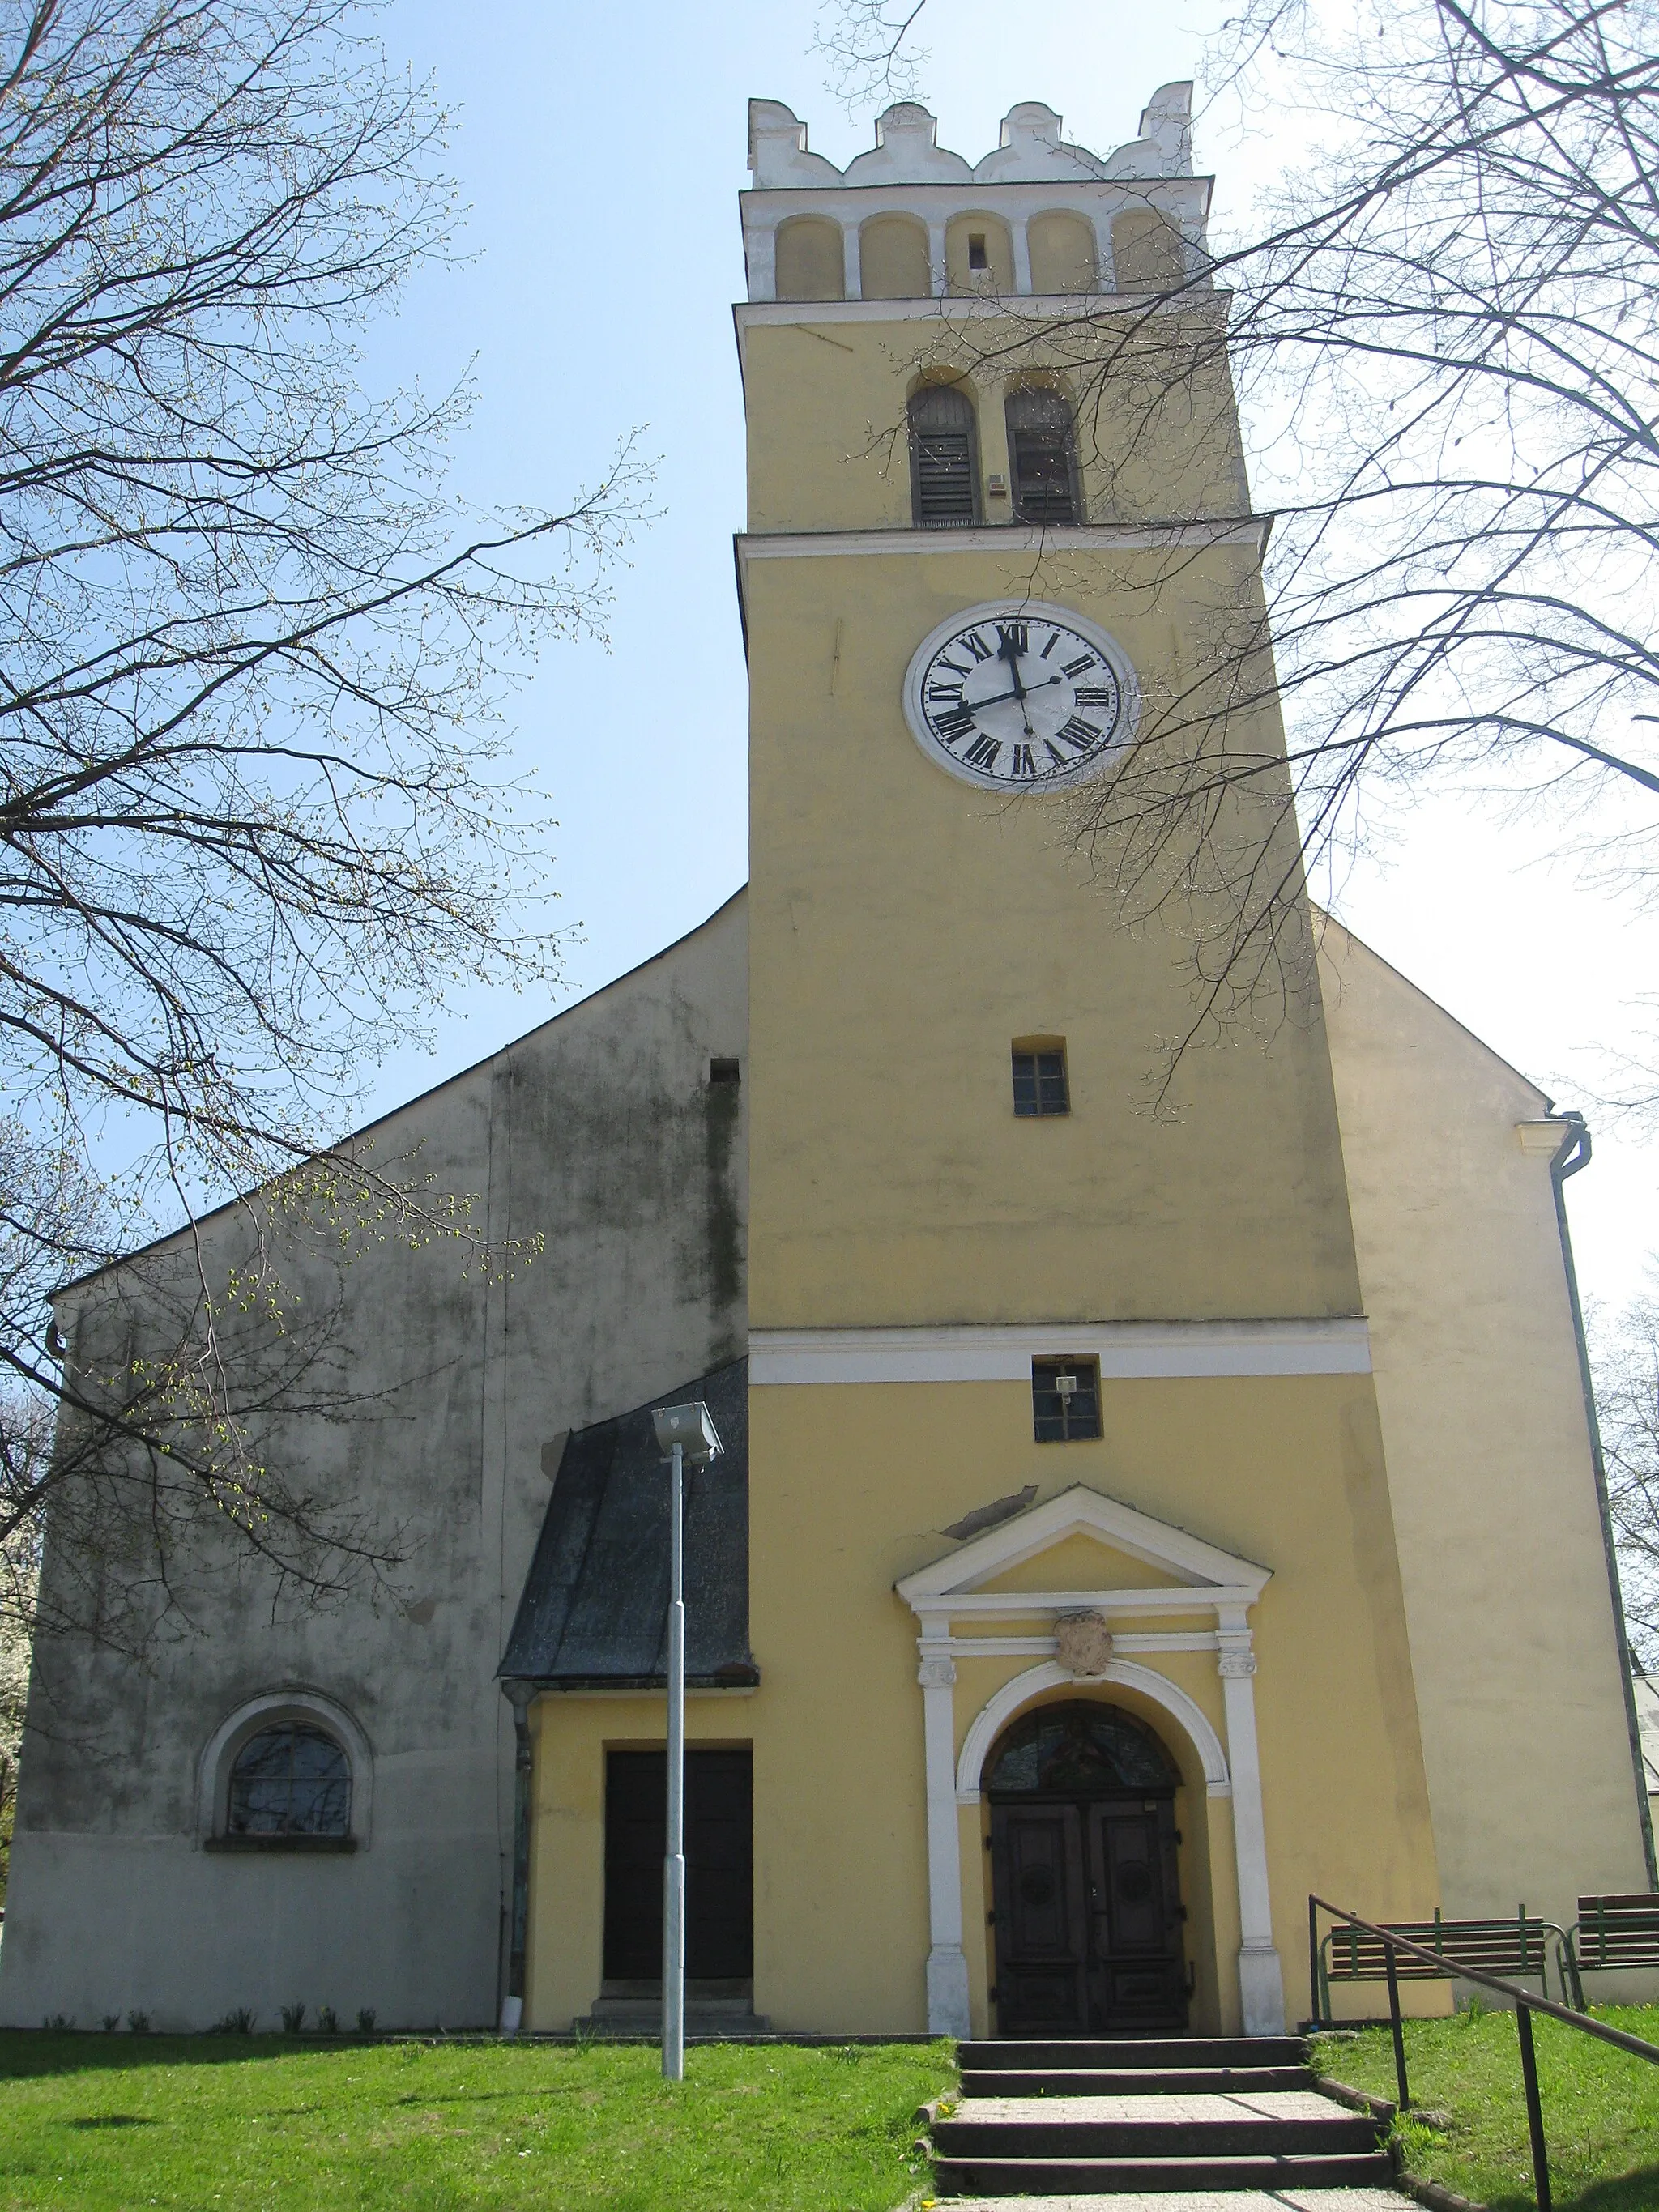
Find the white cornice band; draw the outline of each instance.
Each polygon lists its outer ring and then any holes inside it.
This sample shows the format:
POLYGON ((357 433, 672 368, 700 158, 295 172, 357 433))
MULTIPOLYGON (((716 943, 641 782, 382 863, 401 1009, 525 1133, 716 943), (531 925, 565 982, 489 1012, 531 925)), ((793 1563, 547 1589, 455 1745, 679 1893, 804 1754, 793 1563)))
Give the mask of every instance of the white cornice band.
POLYGON ((1029 1382, 1033 1358, 1074 1356, 1097 1358, 1103 1380, 1181 1379, 1358 1375, 1371 1371, 1368 1326, 1363 1316, 1293 1320, 1054 1323, 1024 1325, 753 1331, 750 1337, 750 1385, 998 1382, 1029 1382))
POLYGON ((744 568, 758 559, 993 553, 1018 558, 1024 568, 1030 557, 1079 551, 1139 550, 1241 546, 1260 556, 1269 532, 1267 517, 1244 516, 1180 521, 1090 525, 1030 528, 1007 524, 926 529, 892 527, 867 530, 737 534, 735 540, 738 559, 744 568))

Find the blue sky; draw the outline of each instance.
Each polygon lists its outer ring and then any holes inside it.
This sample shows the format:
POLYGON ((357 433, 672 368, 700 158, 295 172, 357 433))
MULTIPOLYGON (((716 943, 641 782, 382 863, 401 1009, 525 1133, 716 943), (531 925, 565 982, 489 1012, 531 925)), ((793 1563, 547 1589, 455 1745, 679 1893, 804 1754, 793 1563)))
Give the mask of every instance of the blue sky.
MULTIPOLYGON (((494 0, 485 8, 392 0, 380 27, 392 53, 436 78, 456 124, 451 158, 469 206, 464 267, 429 273, 376 338, 373 373, 443 386, 473 360, 479 406, 458 452, 457 489, 477 500, 556 504, 601 474, 618 434, 642 425, 663 511, 617 577, 610 644, 550 649, 513 705, 520 763, 536 768, 560 826, 553 839, 560 923, 580 928, 561 994, 458 994, 436 1024, 434 1047, 400 1053, 380 1069, 368 1103, 377 1111, 472 1060, 692 927, 744 879, 744 675, 730 546, 744 504, 741 403, 730 311, 743 282, 735 197, 745 181, 745 102, 751 94, 785 100, 810 123, 813 147, 841 162, 871 142, 870 117, 842 114, 810 48, 815 9, 794 0, 688 9, 647 0, 606 9, 494 0), (672 671, 676 713, 660 712, 664 671, 672 671)), ((1458 805, 1420 808, 1343 888, 1340 911, 1358 933, 1565 1104, 1590 1072, 1593 1048, 1617 1043, 1659 962, 1659 923, 1580 889, 1540 841, 1458 805)), ((1158 9, 1051 0, 1011 13, 987 0, 935 0, 923 91, 940 118, 940 139, 973 160, 995 144, 1000 118, 1018 99, 1043 98, 1066 114, 1067 135, 1103 150, 1133 136, 1144 99, 1162 82, 1189 74, 1211 6, 1168 0, 1158 9)), ((1589 1290, 1616 1301, 1637 1289, 1659 1233, 1652 1149, 1607 1131, 1571 1196, 1581 1267, 1589 1290)), ((1198 163, 1217 168, 1222 202, 1273 165, 1272 136, 1207 144, 1200 125, 1198 163)))

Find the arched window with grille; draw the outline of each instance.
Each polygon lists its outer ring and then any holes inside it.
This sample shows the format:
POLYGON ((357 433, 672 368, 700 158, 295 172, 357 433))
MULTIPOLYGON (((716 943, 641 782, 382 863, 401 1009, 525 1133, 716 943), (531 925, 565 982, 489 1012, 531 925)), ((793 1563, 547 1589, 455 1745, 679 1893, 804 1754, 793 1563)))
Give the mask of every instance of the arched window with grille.
POLYGON ((970 525, 978 520, 977 477, 974 410, 969 395, 956 385, 937 384, 924 386, 910 398, 908 412, 914 518, 917 526, 933 527, 970 525))
POLYGON ((225 1832, 229 1838, 343 1838, 350 1833, 351 1770, 345 1749, 333 1735, 310 1719, 287 1717, 258 1730, 242 1745, 231 1765, 225 1832))
POLYGON ((1081 520, 1073 412, 1064 394, 1048 386, 1024 386, 1009 393, 1006 407, 1014 520, 1042 526, 1071 524, 1081 520))

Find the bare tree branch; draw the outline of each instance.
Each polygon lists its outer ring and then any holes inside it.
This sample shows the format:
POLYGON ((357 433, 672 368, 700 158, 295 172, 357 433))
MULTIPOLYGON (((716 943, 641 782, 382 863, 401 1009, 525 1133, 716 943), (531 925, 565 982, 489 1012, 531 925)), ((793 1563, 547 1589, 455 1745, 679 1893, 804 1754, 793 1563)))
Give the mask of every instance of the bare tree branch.
POLYGON ((544 817, 534 793, 501 775, 506 688, 544 643, 602 633, 609 569, 646 508, 647 473, 629 436, 592 489, 550 506, 467 513, 446 489, 448 451, 471 396, 363 388, 362 336, 415 270, 446 256, 455 209, 434 90, 394 74, 349 0, 0 0, 0 1544, 32 1544, 51 1505, 53 1571, 0 1583, 0 1598, 135 1647, 180 1596, 196 1555, 257 1559, 276 1589, 324 1601, 390 1571, 399 1537, 266 1465, 258 1439, 281 1407, 347 1417, 328 1364, 330 1313, 294 1308, 304 1241, 449 1240, 459 1261, 490 1266, 461 1194, 335 1141, 379 1054, 408 1036, 456 979, 555 972, 558 943, 526 905, 544 888, 544 817), (135 1267, 152 1306, 131 1342, 43 1350, 44 1291, 154 1230, 162 1208, 188 1225, 173 1261, 135 1267), (193 1234, 202 1204, 249 1192, 234 1280, 193 1234), (133 1162, 112 1191, 92 1165, 124 1147, 133 1162), (100 1565, 125 1547, 125 1599, 100 1565), (58 1418, 56 1451, 41 1446, 43 1408, 58 1418))

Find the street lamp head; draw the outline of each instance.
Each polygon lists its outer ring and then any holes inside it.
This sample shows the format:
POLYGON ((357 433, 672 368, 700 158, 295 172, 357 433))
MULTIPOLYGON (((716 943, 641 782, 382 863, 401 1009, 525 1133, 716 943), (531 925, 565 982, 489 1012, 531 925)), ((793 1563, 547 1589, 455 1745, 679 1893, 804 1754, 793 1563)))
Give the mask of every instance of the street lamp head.
POLYGON ((676 1443, 681 1446, 685 1458, 694 1463, 709 1461, 721 1455, 724 1449, 707 1406, 700 1401, 685 1404, 654 1409, 653 1418, 657 1443, 665 1457, 670 1456, 676 1443))

